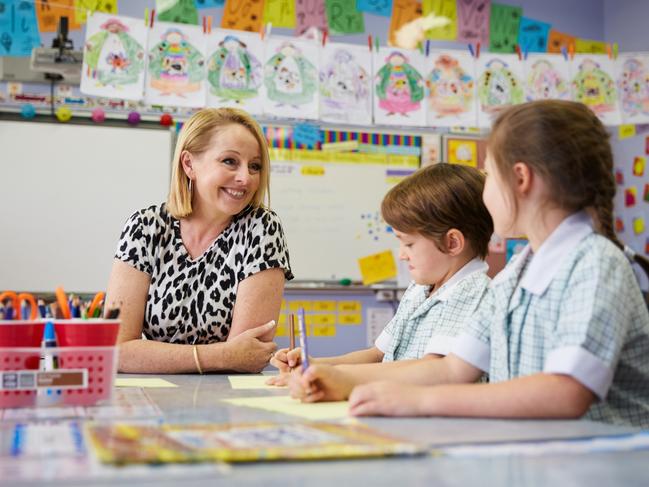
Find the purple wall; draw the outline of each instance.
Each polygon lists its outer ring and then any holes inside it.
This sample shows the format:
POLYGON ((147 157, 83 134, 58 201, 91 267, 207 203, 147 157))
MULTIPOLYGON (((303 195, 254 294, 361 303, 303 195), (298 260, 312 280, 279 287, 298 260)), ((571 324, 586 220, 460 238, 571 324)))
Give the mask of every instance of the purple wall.
POLYGON ((620 51, 649 51, 649 31, 647 27, 649 20, 649 2, 645 0, 604 0, 604 30, 605 40, 612 43, 617 41, 620 51))

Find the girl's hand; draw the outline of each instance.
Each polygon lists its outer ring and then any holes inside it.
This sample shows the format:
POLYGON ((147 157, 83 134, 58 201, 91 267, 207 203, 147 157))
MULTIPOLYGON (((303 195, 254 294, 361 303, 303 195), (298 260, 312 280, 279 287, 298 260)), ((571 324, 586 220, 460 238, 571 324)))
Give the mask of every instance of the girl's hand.
POLYGON ((301 348, 298 347, 291 350, 287 348, 279 349, 270 360, 270 364, 279 369, 281 373, 289 373, 291 369, 301 364, 301 348))
POLYGON ((294 370, 290 377, 289 386, 292 397, 297 398, 304 402, 335 401, 346 400, 356 383, 345 373, 333 366, 324 364, 314 364, 307 369, 307 371, 302 374, 299 368, 294 370))
POLYGON ((381 381, 358 386, 354 389, 349 398, 350 404, 350 414, 356 416, 419 416, 427 414, 422 410, 422 404, 426 392, 430 392, 430 388, 393 382, 381 381))
MULTIPOLYGON (((265 384, 279 387, 284 387, 288 385, 290 377, 290 372, 280 372, 280 374, 270 377, 266 380, 265 384)), ((272 359, 271 362, 272 364, 272 359)))

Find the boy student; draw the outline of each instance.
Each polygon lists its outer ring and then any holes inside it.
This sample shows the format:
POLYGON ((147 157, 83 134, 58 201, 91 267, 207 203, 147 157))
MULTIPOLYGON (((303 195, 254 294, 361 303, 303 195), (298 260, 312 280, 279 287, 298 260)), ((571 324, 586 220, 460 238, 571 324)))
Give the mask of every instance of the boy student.
MULTIPOLYGON (((458 165, 438 164, 421 169, 392 188, 385 197, 381 207, 383 218, 394 230, 400 246, 399 257, 407 262, 413 282, 406 291, 394 317, 376 341, 374 347, 334 357, 312 359, 314 364, 361 364, 445 356, 449 351, 452 340, 472 313, 489 283, 486 273, 488 266, 484 261, 493 229, 492 221, 481 198, 485 177, 476 169, 458 165)), ((288 370, 299 363, 300 348, 291 350, 283 349, 277 352, 271 361, 283 374, 269 379, 269 383, 278 385, 286 383, 288 370)))
POLYGON ((301 376, 291 377, 292 394, 309 401, 349 397, 351 414, 402 416, 417 415, 540 418, 581 418, 620 424, 649 427, 649 314, 629 261, 636 261, 647 273, 649 262, 623 246, 613 228, 613 198, 616 190, 611 149, 605 127, 586 106, 573 102, 550 100, 517 105, 499 114, 488 141, 487 176, 483 197, 498 236, 528 235, 529 245, 495 277, 478 308, 445 358, 432 361, 417 361, 399 369, 361 365, 342 370, 320 364, 311 367, 301 376), (484 372, 489 372, 489 384, 472 383, 484 372), (353 387, 363 382, 388 379, 393 382, 377 382, 353 387))

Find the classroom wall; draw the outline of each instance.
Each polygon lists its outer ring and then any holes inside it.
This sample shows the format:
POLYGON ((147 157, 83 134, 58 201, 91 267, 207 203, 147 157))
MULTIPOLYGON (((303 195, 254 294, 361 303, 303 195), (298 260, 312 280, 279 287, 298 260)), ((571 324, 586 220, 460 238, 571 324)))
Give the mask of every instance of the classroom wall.
POLYGON ((605 0, 603 13, 604 21, 604 40, 612 43, 617 42, 620 51, 635 51, 640 50, 645 51, 649 50, 649 32, 647 29, 647 21, 649 18, 649 3, 645 0, 605 0))

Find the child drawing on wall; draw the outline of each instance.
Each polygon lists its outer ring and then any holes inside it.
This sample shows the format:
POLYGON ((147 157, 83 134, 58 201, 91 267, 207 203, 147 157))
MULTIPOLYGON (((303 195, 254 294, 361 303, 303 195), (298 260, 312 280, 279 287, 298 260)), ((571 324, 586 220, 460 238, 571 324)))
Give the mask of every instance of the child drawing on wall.
POLYGON ((487 113, 496 113, 506 107, 515 104, 523 103, 523 90, 520 82, 512 71, 507 63, 499 59, 492 59, 486 66, 484 71, 479 80, 478 87, 479 98, 482 110, 487 113))
POLYGON ((435 113, 438 118, 464 113, 470 110, 471 104, 474 98, 474 79, 460 65, 458 60, 448 55, 441 55, 436 60, 433 69, 426 80, 426 84, 429 90, 429 103, 431 110, 435 113))
POLYGON ((622 70, 618 83, 618 87, 624 113, 629 116, 633 116, 643 114, 649 114, 649 75, 642 60, 635 58, 629 58, 623 63, 622 70))
POLYGON ((569 97, 569 86, 557 69, 553 66, 551 62, 545 59, 540 59, 532 64, 527 81, 528 92, 527 97, 528 101, 547 99, 565 99, 569 97))
POLYGON ((595 114, 600 115, 609 112, 614 111, 616 107, 617 95, 614 82, 608 74, 602 70, 599 64, 593 60, 587 58, 579 66, 577 73, 573 79, 572 83, 575 100, 588 106, 595 114))
POLYGON ((301 50, 289 42, 285 42, 279 48, 276 54, 266 63, 264 81, 269 99, 277 103, 278 107, 287 105, 297 108, 312 101, 317 90, 317 71, 314 65, 302 55, 301 50))
POLYGON ((420 110, 420 103, 424 94, 422 77, 418 71, 408 63, 408 58, 400 52, 394 51, 386 59, 386 64, 377 72, 378 83, 376 87, 376 94, 379 99, 379 107, 384 110, 390 115, 398 114, 407 117, 409 112, 420 110))
POLYGON ((248 50, 247 45, 234 35, 228 35, 219 43, 219 47, 210 58, 208 64, 208 80, 213 94, 221 98, 221 101, 233 101, 240 104, 243 100, 257 96, 261 81, 261 62, 248 50))
POLYGON ((170 28, 161 36, 162 41, 154 46, 149 53, 149 60, 150 86, 160 91, 162 95, 177 95, 181 97, 186 93, 199 91, 204 77, 203 69, 204 59, 198 49, 188 42, 184 33, 179 28, 170 28))
POLYGON ((368 74, 364 68, 358 64, 351 53, 343 49, 337 49, 334 54, 332 60, 320 73, 320 92, 324 103, 334 109, 343 109, 356 107, 360 104, 367 104, 369 100, 368 96, 370 92, 368 74))

